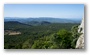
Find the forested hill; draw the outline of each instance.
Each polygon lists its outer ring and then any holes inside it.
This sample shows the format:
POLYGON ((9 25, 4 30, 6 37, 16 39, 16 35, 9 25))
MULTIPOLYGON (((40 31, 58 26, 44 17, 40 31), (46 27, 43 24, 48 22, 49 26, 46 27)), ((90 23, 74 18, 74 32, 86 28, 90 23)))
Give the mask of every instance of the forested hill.
POLYGON ((29 27, 32 25, 26 25, 28 24, 21 23, 17 21, 6 21, 8 22, 4 22, 4 25, 5 29, 9 29, 16 28, 29 27))
POLYGON ((67 18, 68 19, 62 18, 56 18, 46 17, 34 18, 22 18, 14 17, 16 18, 12 17, 5 17, 4 19, 5 23, 7 21, 17 21, 22 23, 25 22, 23 23, 34 21, 40 22, 45 21, 53 23, 81 23, 81 19, 80 18, 76 19, 78 18, 71 18, 73 19, 67 18))
POLYGON ((31 19, 8 19, 6 20, 5 18, 4 23, 4 49, 69 49, 73 48, 74 49, 76 45, 76 42, 78 38, 79 34, 77 31, 79 23, 69 23, 63 22, 66 20, 62 19, 64 20, 57 20, 59 19, 54 20, 49 18, 49 21, 47 17, 45 20, 41 18, 39 19, 33 18, 29 18, 31 19), (53 22, 51 21, 56 21, 56 20, 60 22, 53 22), (52 22, 49 22, 50 21, 52 22), (60 23, 61 22, 63 23, 60 23))

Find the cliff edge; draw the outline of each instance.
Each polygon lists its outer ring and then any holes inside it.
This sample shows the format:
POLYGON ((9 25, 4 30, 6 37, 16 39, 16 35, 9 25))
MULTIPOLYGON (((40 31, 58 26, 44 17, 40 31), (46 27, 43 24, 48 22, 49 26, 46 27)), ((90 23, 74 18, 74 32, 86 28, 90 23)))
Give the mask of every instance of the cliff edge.
POLYGON ((83 49, 84 47, 84 19, 83 17, 81 24, 78 28, 79 28, 78 31, 78 33, 82 33, 81 34, 78 39, 76 43, 76 48, 79 49, 83 49))

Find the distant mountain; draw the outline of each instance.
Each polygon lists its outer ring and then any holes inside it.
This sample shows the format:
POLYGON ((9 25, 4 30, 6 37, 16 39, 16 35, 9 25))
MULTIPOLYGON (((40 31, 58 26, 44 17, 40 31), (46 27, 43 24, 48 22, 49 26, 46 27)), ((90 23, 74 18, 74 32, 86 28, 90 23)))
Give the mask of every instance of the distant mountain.
POLYGON ((78 19, 77 19, 73 18, 75 19, 70 19, 60 18, 56 18, 46 17, 34 18, 22 18, 14 17, 16 18, 12 17, 5 17, 4 19, 5 23, 7 21, 17 21, 23 23, 33 22, 31 21, 39 22, 46 21, 52 23, 81 23, 81 18, 80 20, 78 19))
POLYGON ((8 21, 3 23, 7 24, 11 24, 9 25, 14 24, 12 25, 23 24, 17 21, 8 21))
POLYGON ((4 22, 4 25, 5 29, 12 29, 16 28, 16 29, 24 27, 30 27, 31 25, 24 24, 17 21, 6 21, 8 22, 4 22))
POLYGON ((47 25, 52 23, 46 21, 42 21, 41 24, 42 25, 47 25))
POLYGON ((31 22, 26 22, 26 24, 37 26, 38 25, 45 25, 52 24, 50 22, 46 21, 40 21, 42 22, 34 21, 29 21, 31 22))

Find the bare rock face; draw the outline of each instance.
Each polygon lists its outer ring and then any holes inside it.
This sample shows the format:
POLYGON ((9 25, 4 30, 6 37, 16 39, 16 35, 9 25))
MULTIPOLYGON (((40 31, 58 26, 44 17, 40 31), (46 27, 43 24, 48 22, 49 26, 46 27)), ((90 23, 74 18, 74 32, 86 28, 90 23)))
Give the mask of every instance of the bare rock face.
POLYGON ((84 19, 83 17, 81 25, 77 28, 80 28, 78 29, 78 33, 82 33, 81 34, 78 39, 76 44, 76 48, 79 49, 83 49, 84 47, 84 19))

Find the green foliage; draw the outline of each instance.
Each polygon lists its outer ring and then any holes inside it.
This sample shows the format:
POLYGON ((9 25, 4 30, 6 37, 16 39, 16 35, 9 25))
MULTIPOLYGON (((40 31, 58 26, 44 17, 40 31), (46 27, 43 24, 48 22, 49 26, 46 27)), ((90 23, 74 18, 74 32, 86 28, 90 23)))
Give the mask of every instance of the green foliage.
POLYGON ((73 49, 74 47, 75 49, 76 44, 76 40, 77 42, 79 35, 80 37, 80 33, 78 33, 78 25, 74 25, 76 26, 73 26, 71 30, 73 38, 72 39, 71 45, 73 49))
POLYGON ((45 37, 46 38, 41 38, 38 40, 34 41, 34 44, 32 46, 33 49, 46 49, 50 48, 51 44, 51 42, 45 37))
MULTIPOLYGON (((58 49, 61 48, 59 49, 65 48, 63 49, 70 48, 71 48, 71 43, 72 41, 71 40, 73 39, 70 31, 72 30, 70 30, 73 25, 77 25, 79 24, 65 23, 54 23, 47 25, 41 25, 35 26, 31 26, 20 24, 19 23, 17 27, 16 23, 15 25, 10 23, 11 24, 7 24, 7 26, 5 23, 5 30, 11 28, 13 28, 9 30, 17 30, 21 32, 23 34, 17 35, 4 35, 4 48, 7 49, 30 49, 28 48, 37 49, 58 49)), ((76 36, 74 34, 73 32, 73 36, 76 36)))
MULTIPOLYGON (((32 47, 32 48, 45 49, 49 49, 47 48, 51 49, 49 48, 54 49, 58 49, 58 48, 62 49, 62 48, 66 49, 71 48, 71 44, 69 43, 71 43, 71 39, 72 37, 71 33, 66 30, 62 29, 64 30, 59 30, 61 31, 57 32, 57 34, 51 34, 53 35, 49 36, 51 38, 47 41, 46 39, 45 41, 45 38, 37 40, 38 41, 35 41, 32 47)), ((47 38, 47 37, 46 36, 46 38, 47 38)))
POLYGON ((22 46, 22 49, 26 49, 31 48, 32 44, 33 44, 32 40, 29 39, 25 41, 22 46))
POLYGON ((57 34, 58 35, 56 39, 55 37, 56 41, 56 43, 59 44, 59 48, 61 48, 62 50, 62 48, 66 49, 71 48, 72 35, 71 32, 68 31, 64 29, 60 30, 57 34))

